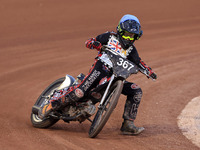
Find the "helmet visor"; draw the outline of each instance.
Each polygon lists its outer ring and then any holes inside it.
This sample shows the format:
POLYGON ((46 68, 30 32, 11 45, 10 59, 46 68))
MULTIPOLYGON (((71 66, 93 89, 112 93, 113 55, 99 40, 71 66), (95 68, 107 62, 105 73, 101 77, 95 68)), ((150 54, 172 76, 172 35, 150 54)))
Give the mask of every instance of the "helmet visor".
POLYGON ((139 34, 140 32, 140 27, 141 29, 140 24, 133 20, 128 20, 126 21, 121 23, 121 29, 131 33, 139 34))

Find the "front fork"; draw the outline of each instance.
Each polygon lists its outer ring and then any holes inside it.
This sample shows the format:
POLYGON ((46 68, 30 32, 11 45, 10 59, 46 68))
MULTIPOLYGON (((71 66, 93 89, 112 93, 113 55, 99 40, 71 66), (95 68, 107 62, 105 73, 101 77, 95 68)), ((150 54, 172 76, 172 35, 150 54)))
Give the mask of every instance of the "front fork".
POLYGON ((104 103, 106 96, 109 90, 112 83, 115 78, 115 75, 113 74, 110 79, 109 82, 108 86, 107 87, 101 100, 99 106, 98 104, 98 108, 101 108, 103 103, 104 103))

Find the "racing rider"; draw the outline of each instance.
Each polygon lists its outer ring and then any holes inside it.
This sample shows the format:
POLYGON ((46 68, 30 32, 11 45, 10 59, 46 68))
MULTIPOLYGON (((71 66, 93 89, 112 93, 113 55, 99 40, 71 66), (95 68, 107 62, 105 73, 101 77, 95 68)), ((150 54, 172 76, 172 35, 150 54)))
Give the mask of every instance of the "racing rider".
MULTIPOLYGON (((141 29, 141 25, 137 17, 132 15, 127 14, 122 17, 117 27, 117 32, 107 32, 99 35, 95 38, 88 39, 85 43, 87 48, 92 49, 97 49, 98 53, 94 63, 91 68, 88 75, 84 79, 78 86, 72 87, 67 90, 57 91, 51 98, 48 103, 41 108, 38 115, 42 119, 47 116, 54 110, 58 109, 63 106, 72 101, 78 101, 85 96, 86 96, 91 89, 98 85, 99 81, 103 79, 109 79, 110 73, 109 75, 109 70, 104 63, 97 59, 101 56, 101 49, 103 45, 105 45, 114 51, 118 52, 125 58, 126 58, 134 63, 141 69, 148 74, 151 78, 156 79, 157 77, 156 73, 149 67, 143 62, 139 56, 134 44, 135 41, 140 39, 143 33, 141 29)), ((134 123, 138 110, 139 105, 141 101, 142 95, 142 91, 140 87, 134 83, 126 81, 123 88, 122 93, 127 96, 124 109, 123 118, 124 120, 121 127, 122 134, 136 135, 142 132, 145 129, 142 127, 136 127, 134 123)))

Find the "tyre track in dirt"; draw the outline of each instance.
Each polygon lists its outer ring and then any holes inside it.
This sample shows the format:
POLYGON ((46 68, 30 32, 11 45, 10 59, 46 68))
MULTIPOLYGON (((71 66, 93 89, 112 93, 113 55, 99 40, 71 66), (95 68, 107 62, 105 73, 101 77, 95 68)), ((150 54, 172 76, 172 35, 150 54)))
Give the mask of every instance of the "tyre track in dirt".
POLYGON ((88 2, 75 1, 69 3, 63 0, 56 4, 53 0, 47 2, 39 0, 26 2, 25 0, 20 0, 16 3, 14 0, 8 1, 3 0, 1 3, 0 11, 5 13, 0 14, 4 20, 0 26, 0 32, 4 35, 0 37, 0 84, 1 82, 0 91, 0 115, 0 145, 2 150, 23 149, 88 149, 128 149, 155 150, 159 149, 166 150, 171 149, 176 150, 183 149, 190 149, 195 150, 199 149, 193 143, 183 136, 181 131, 177 125, 177 117, 190 99, 199 95, 200 86, 199 75, 200 55, 199 48, 200 28, 199 7, 199 1, 193 0, 189 2, 184 0, 180 2, 179 0, 162 2, 155 0, 150 2, 146 0, 137 2, 134 2, 134 5, 142 6, 133 9, 133 2, 129 1, 118 2, 114 1, 88 2), (45 87, 54 80, 63 76, 67 73, 74 76, 81 72, 86 74, 96 55, 95 51, 89 50, 84 47, 84 43, 87 38, 94 36, 107 30, 115 30, 120 17, 125 13, 129 13, 137 15, 143 25, 144 35, 141 40, 135 44, 138 49, 141 57, 155 70, 159 77, 157 81, 153 82, 140 74, 130 77, 129 81, 133 81, 141 86, 144 94, 139 111, 136 124, 146 127, 146 131, 139 136, 122 136, 119 131, 121 125, 123 109, 125 97, 121 96, 117 107, 103 130, 96 139, 92 139, 88 138, 87 132, 89 128, 89 123, 85 122, 81 124, 77 123, 66 124, 61 121, 54 126, 46 130, 33 128, 30 122, 30 116, 31 108, 38 96, 45 87), (119 9, 125 2, 128 4, 124 10, 119 9), (111 13, 111 8, 117 8, 115 14, 111 13), (103 6, 106 10, 101 12, 103 6), (170 3, 174 3, 172 7, 170 3), (94 11, 98 13, 90 13, 94 11))

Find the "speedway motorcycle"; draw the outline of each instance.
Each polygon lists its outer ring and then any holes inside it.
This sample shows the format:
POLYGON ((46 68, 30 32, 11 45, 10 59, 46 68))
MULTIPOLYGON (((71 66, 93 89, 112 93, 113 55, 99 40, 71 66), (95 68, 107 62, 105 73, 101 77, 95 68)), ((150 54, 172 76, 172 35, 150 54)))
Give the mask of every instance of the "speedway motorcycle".
POLYGON ((67 75, 55 81, 48 86, 41 94, 37 100, 32 108, 31 119, 32 125, 37 128, 47 128, 53 125, 60 120, 69 123, 72 121, 79 121, 80 123, 86 120, 90 120, 91 124, 89 131, 89 137, 93 138, 98 135, 105 125, 116 106, 123 88, 123 84, 126 79, 132 74, 137 74, 139 70, 141 72, 150 78, 146 72, 140 69, 132 62, 128 60, 118 53, 112 50, 105 46, 104 46, 102 50, 102 56, 98 58, 100 60, 110 69, 112 74, 109 79, 104 82, 99 83, 97 87, 96 87, 90 91, 87 97, 82 97, 84 98, 77 102, 72 102, 66 106, 62 107, 58 110, 55 110, 42 120, 38 116, 38 111, 44 104, 48 102, 51 97, 55 93, 53 92, 68 88, 71 86, 75 86, 79 84, 85 77, 82 73, 75 78, 69 75, 67 75))

